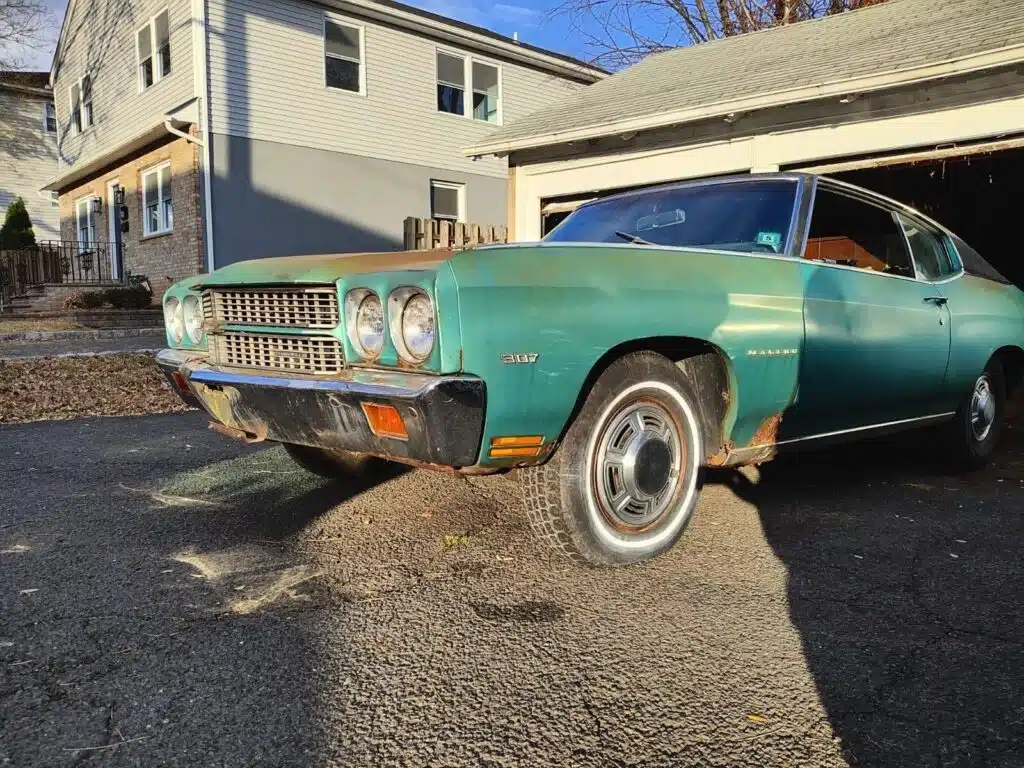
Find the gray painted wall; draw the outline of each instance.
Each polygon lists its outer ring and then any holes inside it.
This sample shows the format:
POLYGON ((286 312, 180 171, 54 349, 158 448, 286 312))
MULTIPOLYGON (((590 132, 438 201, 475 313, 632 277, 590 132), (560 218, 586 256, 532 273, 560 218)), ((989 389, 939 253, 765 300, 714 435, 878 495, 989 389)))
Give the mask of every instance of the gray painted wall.
POLYGON ((403 246, 403 222, 406 216, 429 217, 431 179, 466 184, 467 221, 482 224, 504 224, 507 218, 507 179, 472 174, 286 144, 215 134, 211 143, 213 230, 216 267, 247 259, 298 254, 401 250, 403 246))

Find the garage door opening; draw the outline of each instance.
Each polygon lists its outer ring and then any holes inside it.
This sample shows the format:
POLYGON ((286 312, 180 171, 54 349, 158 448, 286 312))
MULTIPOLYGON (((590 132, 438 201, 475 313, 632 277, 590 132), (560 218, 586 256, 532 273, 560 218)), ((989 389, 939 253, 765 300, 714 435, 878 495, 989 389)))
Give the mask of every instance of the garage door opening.
POLYGON ((1024 287, 1024 221, 1021 216, 1024 199, 1024 146, 964 156, 950 157, 836 172, 823 171, 828 175, 875 191, 914 207, 948 227, 970 245, 1001 274, 1019 287, 1024 287))

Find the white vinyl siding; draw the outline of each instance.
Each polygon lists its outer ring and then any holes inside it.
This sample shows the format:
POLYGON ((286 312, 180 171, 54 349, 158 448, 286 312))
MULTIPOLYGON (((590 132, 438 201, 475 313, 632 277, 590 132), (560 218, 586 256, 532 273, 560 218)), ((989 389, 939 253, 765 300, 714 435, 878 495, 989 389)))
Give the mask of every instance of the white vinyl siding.
MULTIPOLYGON (((473 119, 458 120, 437 110, 436 56, 439 45, 433 40, 366 20, 350 19, 363 27, 362 65, 366 98, 356 99, 325 86, 324 14, 320 6, 295 0, 209 0, 209 18, 211 131, 217 133, 372 157, 471 174, 506 177, 507 161, 493 156, 475 160, 465 157, 462 150, 492 133, 495 124, 473 119)), ((564 97, 582 86, 517 64, 501 62, 501 121, 507 123, 564 97)), ((448 44, 442 48, 469 58, 471 54, 448 44)))
MULTIPOLYGON (((56 135, 41 128, 40 115, 45 113, 49 102, 46 96, 37 96, 0 88, 0 136, 18 137, 15 141, 0 139, 0 221, 2 221, 8 206, 18 197, 22 197, 32 221, 37 240, 55 240, 60 238, 58 209, 53 207, 48 193, 40 192, 41 187, 56 173, 57 165, 56 135)), ((62 89, 56 97, 64 104, 68 92, 62 89)))
POLYGON ((173 215, 171 191, 170 164, 165 163, 153 168, 145 170, 142 174, 143 200, 143 236, 149 236, 169 233, 173 228, 173 215))
MULTIPOLYGON (((60 153, 64 168, 87 160, 161 122, 166 112, 185 103, 195 95, 193 72, 191 5, 190 0, 139 0, 113 13, 96 13, 85 0, 73 0, 65 28, 75 32, 67 36, 57 54, 54 87, 60 131, 60 153), (150 29, 152 21, 165 9, 167 13, 170 54, 174 61, 168 74, 140 93, 138 33, 143 28, 150 29), (93 115, 94 130, 85 130, 77 136, 65 129, 70 123, 69 89, 86 71, 91 77, 92 91, 96 94, 93 115)), ((154 50, 154 79, 160 70, 159 50, 154 50)))

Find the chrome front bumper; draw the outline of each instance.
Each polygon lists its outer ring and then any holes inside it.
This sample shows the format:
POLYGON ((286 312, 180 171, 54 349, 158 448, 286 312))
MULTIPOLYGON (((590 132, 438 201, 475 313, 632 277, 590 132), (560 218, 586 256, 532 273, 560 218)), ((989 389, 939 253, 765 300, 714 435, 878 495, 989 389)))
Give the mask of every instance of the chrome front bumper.
POLYGON ((178 395, 189 404, 206 410, 223 431, 255 441, 268 440, 365 453, 416 464, 423 463, 459 468, 477 464, 484 422, 485 388, 483 380, 468 376, 439 376, 404 372, 349 369, 340 377, 292 377, 213 367, 203 356, 181 350, 168 349, 157 354, 157 363, 178 395), (372 432, 363 408, 364 404, 391 405, 401 414, 409 439, 378 436, 372 432))

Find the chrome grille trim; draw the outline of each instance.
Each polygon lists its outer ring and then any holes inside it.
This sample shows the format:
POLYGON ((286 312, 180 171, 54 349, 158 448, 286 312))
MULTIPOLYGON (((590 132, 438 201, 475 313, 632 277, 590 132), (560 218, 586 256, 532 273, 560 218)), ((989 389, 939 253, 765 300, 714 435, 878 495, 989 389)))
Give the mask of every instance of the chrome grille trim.
POLYGON ((213 363, 218 366, 243 368, 323 376, 340 374, 344 368, 344 356, 341 343, 332 337, 256 334, 228 332, 210 335, 210 347, 213 363))
POLYGON ((207 321, 221 325, 226 324, 295 328, 328 329, 336 328, 340 324, 339 305, 336 287, 330 286, 316 286, 256 289, 245 289, 211 288, 203 292, 204 317, 207 321))

